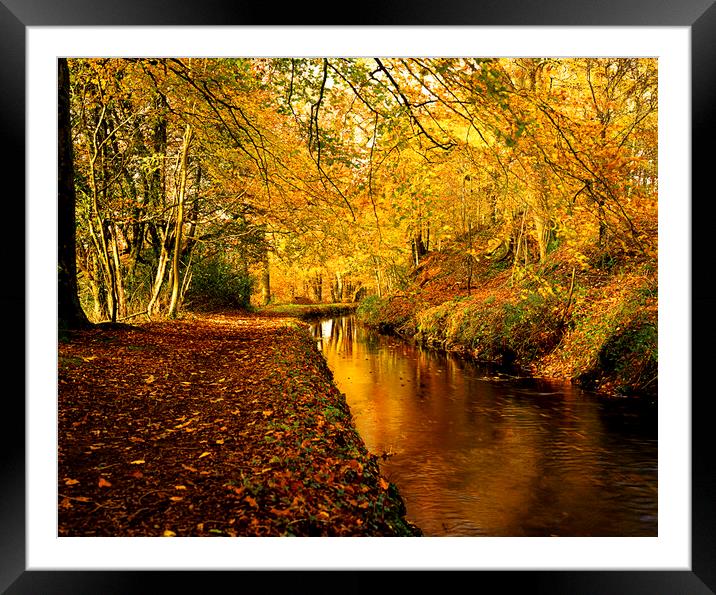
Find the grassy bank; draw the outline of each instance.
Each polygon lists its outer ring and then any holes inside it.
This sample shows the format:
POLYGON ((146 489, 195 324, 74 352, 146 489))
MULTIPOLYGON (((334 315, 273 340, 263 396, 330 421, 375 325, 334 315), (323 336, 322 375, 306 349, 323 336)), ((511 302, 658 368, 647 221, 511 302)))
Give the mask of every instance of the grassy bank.
POLYGON ((466 355, 481 361, 516 366, 533 375, 569 379, 583 387, 611 394, 657 396, 657 295, 656 272, 648 262, 603 268, 579 269, 556 259, 542 267, 525 270, 487 262, 477 271, 471 291, 454 289, 459 283, 459 266, 450 254, 433 254, 415 273, 404 291, 383 298, 369 297, 360 304, 357 313, 361 320, 383 331, 410 337, 427 345, 466 355))
POLYGON ((303 320, 313 320, 321 318, 327 318, 354 313, 358 305, 354 303, 307 304, 294 304, 274 304, 258 308, 257 312, 262 315, 267 316, 294 317, 303 320))

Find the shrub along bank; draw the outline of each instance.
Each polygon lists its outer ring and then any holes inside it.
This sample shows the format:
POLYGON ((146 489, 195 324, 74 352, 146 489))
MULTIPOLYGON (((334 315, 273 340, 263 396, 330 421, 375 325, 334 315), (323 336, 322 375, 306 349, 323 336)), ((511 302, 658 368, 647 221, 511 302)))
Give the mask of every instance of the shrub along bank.
POLYGON ((333 303, 325 304, 321 303, 319 304, 279 304, 260 307, 257 311, 264 316, 277 316, 282 317, 289 316, 298 318, 304 320, 313 320, 345 315, 354 313, 357 307, 356 303, 333 303))
POLYGON ((492 264, 486 265, 476 278, 474 289, 454 291, 458 283, 448 271, 459 269, 447 254, 431 256, 413 276, 412 281, 402 293, 382 297, 370 296, 362 301, 357 312, 360 320, 381 330, 412 338, 426 345, 466 355, 480 361, 518 367, 536 376, 566 378, 586 388, 611 394, 657 396, 657 295, 656 274, 648 262, 630 263, 628 267, 614 264, 608 269, 577 269, 564 263, 555 263, 537 270, 499 269, 492 264))

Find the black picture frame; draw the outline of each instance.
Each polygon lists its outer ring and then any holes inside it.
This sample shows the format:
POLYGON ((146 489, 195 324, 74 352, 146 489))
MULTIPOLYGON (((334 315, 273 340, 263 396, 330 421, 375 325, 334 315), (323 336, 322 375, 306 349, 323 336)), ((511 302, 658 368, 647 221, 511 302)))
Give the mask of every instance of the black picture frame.
POLYGON ((711 0, 603 0, 547 0, 539 3, 510 0, 464 0, 380 2, 365 1, 349 13, 353 25, 608 26, 669 26, 691 28, 692 119, 692 197, 684 196, 684 208, 691 208, 692 291, 691 332, 692 394, 682 395, 686 404, 691 399, 692 425, 692 562, 690 571, 480 571, 478 576, 465 576, 466 572, 302 571, 271 572, 268 578, 265 571, 29 571, 25 563, 25 489, 24 378, 18 371, 25 368, 25 322, 33 313, 26 308, 25 273, 24 232, 26 223, 24 203, 25 139, 25 30, 31 26, 230 25, 315 25, 323 17, 326 25, 340 25, 333 6, 297 4, 294 10, 279 10, 271 3, 213 0, 191 3, 162 0, 125 0, 116 3, 97 0, 0 0, 0 119, 6 153, 2 159, 5 229, 1 260, 5 282, 0 297, 5 329, 10 331, 3 360, 6 381, 2 410, 5 423, 0 439, 0 589, 11 594, 40 593, 120 593, 169 592, 180 586, 190 590, 210 588, 220 580, 234 590, 252 588, 248 583, 264 584, 262 591, 356 592, 379 588, 398 580, 409 589, 413 580, 423 587, 444 589, 449 582, 483 590, 498 584, 501 591, 584 594, 599 593, 699 594, 716 593, 716 466, 711 456, 710 405, 713 396, 702 382, 715 353, 711 341, 716 300, 710 286, 711 256, 710 212, 714 204, 711 178, 714 131, 712 112, 716 103, 716 8, 711 0))

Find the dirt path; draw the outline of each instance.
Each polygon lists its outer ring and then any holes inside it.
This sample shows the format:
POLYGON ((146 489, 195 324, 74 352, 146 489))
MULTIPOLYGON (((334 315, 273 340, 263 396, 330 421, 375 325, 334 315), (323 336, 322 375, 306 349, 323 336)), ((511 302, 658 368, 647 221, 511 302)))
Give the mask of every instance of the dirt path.
POLYGON ((303 325, 294 319, 231 314, 190 316, 182 320, 118 328, 99 328, 71 333, 59 343, 58 447, 59 536, 263 536, 267 535, 380 536, 416 534, 416 529, 403 519, 404 507, 395 487, 381 477, 375 456, 370 454, 354 429, 346 402, 332 382, 330 372, 303 325))

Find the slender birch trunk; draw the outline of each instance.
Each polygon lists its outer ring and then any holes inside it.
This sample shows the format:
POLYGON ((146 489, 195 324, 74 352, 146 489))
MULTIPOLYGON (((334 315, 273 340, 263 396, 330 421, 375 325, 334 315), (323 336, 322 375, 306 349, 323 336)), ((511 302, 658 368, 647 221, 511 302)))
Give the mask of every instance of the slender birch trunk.
POLYGON ((174 247, 172 263, 172 286, 171 299, 168 314, 169 318, 175 318, 177 314, 180 300, 180 270, 182 231, 184 223, 184 207, 187 177, 187 160, 189 146, 191 142, 193 132, 191 124, 187 124, 185 131, 180 162, 180 180, 178 196, 177 212, 174 239, 174 247))

